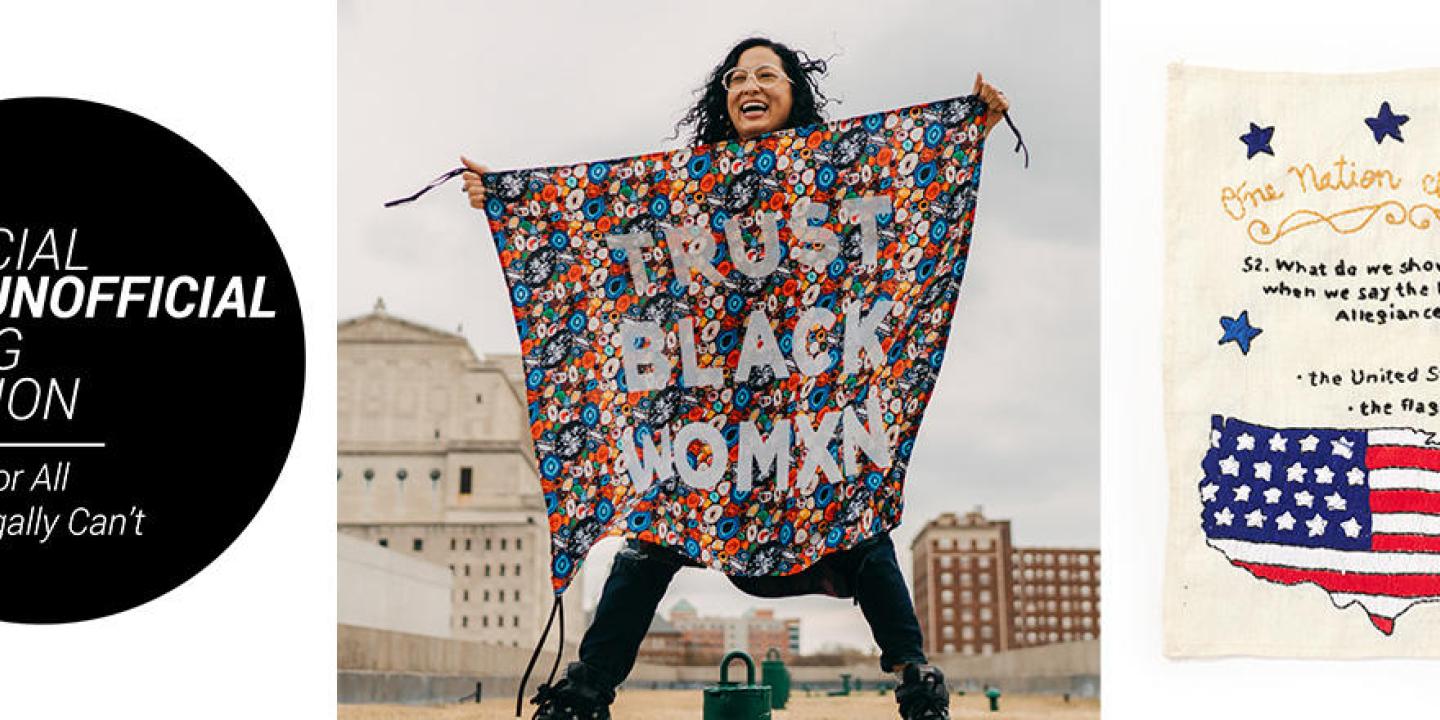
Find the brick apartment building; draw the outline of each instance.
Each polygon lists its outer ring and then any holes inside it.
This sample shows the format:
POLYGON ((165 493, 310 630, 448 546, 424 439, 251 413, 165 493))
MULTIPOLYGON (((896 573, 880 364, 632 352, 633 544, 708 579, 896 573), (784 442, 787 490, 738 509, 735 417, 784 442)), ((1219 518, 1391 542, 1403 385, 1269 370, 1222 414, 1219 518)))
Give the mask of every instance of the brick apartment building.
POLYGON ((1019 548, 1012 545, 1010 520, 988 520, 978 508, 962 517, 947 512, 928 522, 912 543, 914 598, 928 653, 978 655, 1052 643, 1094 639, 1099 636, 1099 550, 1082 548, 1019 548))
POLYGON ((656 616, 641 647, 640 660, 670 665, 705 665, 717 663, 727 652, 737 649, 745 651, 758 661, 772 648, 779 650, 783 659, 789 660, 800 653, 800 620, 796 618, 776 618, 773 610, 752 608, 739 617, 701 616, 693 605, 681 599, 671 610, 669 617, 656 616))

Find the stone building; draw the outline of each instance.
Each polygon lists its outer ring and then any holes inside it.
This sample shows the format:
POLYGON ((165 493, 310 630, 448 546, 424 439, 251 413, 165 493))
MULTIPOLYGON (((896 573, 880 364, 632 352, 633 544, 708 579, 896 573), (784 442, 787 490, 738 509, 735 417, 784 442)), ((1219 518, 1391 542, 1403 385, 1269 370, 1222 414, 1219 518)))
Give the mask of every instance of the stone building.
MULTIPOLYGON (((537 641, 552 606, 548 526, 528 424, 526 398, 519 356, 478 357, 462 336, 393 317, 378 301, 374 313, 341 322, 338 327, 338 531, 447 567, 454 577, 449 622, 453 638, 529 648, 537 641)), ((565 594, 568 637, 578 638, 583 629, 582 588, 579 579, 565 594)))
POLYGON ((1010 520, 988 520, 979 509, 960 517, 948 512, 928 522, 912 543, 914 598, 928 653, 978 655, 1052 643, 1093 639, 1099 637, 1099 550, 1080 548, 1019 548, 1012 546, 1010 520))

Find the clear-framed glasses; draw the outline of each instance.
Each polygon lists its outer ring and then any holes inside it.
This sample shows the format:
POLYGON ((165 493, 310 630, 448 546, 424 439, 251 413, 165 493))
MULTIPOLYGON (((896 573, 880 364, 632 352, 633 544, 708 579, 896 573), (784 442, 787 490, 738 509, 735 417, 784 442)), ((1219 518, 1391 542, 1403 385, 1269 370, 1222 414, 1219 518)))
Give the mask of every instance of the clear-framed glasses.
POLYGON ((768 63, 751 68, 735 67, 726 72, 722 77, 722 84, 728 92, 744 87, 752 78, 759 88, 770 88, 781 82, 791 82, 787 75, 778 67, 768 63))

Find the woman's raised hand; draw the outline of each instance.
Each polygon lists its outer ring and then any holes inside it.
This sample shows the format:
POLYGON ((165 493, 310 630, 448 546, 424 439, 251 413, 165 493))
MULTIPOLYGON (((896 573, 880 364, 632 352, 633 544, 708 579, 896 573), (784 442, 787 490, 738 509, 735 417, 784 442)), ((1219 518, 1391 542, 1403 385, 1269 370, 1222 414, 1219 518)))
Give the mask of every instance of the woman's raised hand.
POLYGON ((463 184, 462 189, 468 196, 471 207, 477 209, 483 209, 486 199, 485 189, 480 176, 491 171, 487 167, 461 156, 461 161, 467 171, 462 174, 463 184))
POLYGON ((994 86, 984 80, 983 76, 977 72, 973 92, 978 95, 987 105, 989 110, 986 124, 987 132, 998 124, 1009 107, 1009 103, 1004 93, 999 90, 994 86))

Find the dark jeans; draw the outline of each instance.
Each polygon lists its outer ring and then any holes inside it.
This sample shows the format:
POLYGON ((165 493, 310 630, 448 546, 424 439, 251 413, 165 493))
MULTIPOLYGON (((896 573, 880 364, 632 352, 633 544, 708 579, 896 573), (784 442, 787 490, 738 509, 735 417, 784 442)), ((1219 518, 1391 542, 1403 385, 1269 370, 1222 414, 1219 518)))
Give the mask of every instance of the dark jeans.
MULTIPOLYGON (((671 579, 684 564, 684 558, 667 549, 631 540, 616 556, 591 623, 582 640, 578 655, 588 674, 608 681, 612 688, 622 683, 634 667, 639 648, 671 579)), ((880 666, 886 673, 903 664, 925 664, 920 627, 888 533, 882 534, 846 551, 830 555, 804 572, 834 573, 848 596, 852 593, 870 627, 874 640, 881 650, 880 666)))

